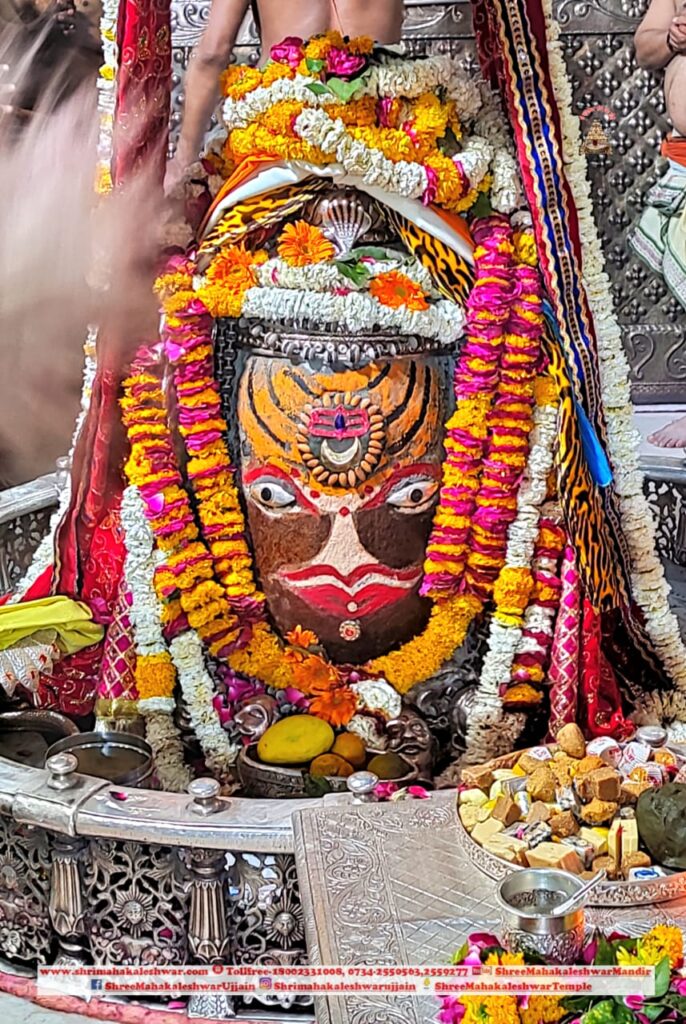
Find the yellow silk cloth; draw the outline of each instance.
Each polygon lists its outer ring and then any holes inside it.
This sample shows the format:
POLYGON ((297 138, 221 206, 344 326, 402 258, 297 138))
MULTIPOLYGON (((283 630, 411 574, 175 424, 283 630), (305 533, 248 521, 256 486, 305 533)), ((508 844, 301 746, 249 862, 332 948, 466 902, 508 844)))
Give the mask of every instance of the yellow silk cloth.
POLYGON ((104 634, 104 628, 93 621, 90 609, 84 604, 63 596, 55 596, 12 605, 0 606, 0 650, 5 650, 18 644, 35 634, 48 631, 54 634, 54 641, 64 654, 72 654, 101 640, 104 634))

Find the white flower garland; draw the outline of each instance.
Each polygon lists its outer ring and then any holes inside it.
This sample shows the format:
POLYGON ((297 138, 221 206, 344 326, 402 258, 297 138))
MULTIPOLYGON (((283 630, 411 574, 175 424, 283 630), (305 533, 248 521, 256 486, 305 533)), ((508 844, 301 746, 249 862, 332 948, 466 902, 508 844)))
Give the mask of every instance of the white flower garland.
POLYGON ((297 289, 252 287, 246 291, 243 300, 242 315, 266 320, 291 322, 304 320, 324 324, 337 324, 350 331, 361 331, 379 328, 396 331, 403 335, 416 335, 437 340, 447 347, 455 343, 462 336, 465 318, 462 308, 447 300, 441 300, 431 305, 426 310, 412 311, 404 307, 396 309, 383 305, 367 293, 355 292, 345 295, 330 294, 297 289))
MULTIPOLYGON (((125 537, 126 552, 124 570, 126 582, 132 598, 130 617, 138 655, 143 656, 167 652, 167 645, 163 635, 159 602, 152 583, 160 553, 156 551, 153 533, 145 517, 143 501, 137 488, 129 485, 122 494, 121 519, 125 537)), ((156 772, 163 789, 170 792, 185 792, 191 779, 190 771, 184 762, 183 746, 172 717, 175 707, 174 698, 149 698, 138 701, 138 711, 145 717, 146 737, 152 749, 156 772)))
POLYGON ((235 764, 241 745, 232 743, 219 721, 213 703, 215 692, 214 684, 206 669, 202 643, 194 630, 189 630, 170 641, 170 651, 177 673, 193 729, 202 749, 208 769, 214 777, 224 784, 232 783, 231 765, 235 764))
MULTIPOLYGON (((343 288, 347 290, 361 291, 368 287, 369 281, 357 286, 351 279, 341 272, 333 260, 301 267, 290 265, 278 256, 254 267, 260 287, 305 290, 321 293, 343 288)), ((397 259, 376 260, 370 261, 367 267, 372 277, 394 271, 400 271, 421 288, 427 295, 438 298, 440 294, 435 288, 431 275, 415 257, 409 257, 399 253, 397 259)))
MULTIPOLYGON (((478 763, 513 750, 526 722, 526 714, 505 712, 500 694, 501 685, 510 681, 513 663, 520 647, 523 628, 527 627, 526 613, 521 626, 499 621, 497 613, 491 619, 487 650, 482 667, 477 693, 467 730, 465 762, 478 763)), ((504 568, 527 568, 531 566, 550 472, 553 464, 555 439, 557 434, 557 404, 542 404, 535 407, 528 460, 517 497, 517 514, 509 529, 504 568)))
POLYGON ((671 720, 686 723, 686 649, 681 638, 678 622, 670 609, 668 600, 670 589, 664 577, 664 570, 656 552, 655 524, 643 489, 643 475, 640 471, 636 431, 633 426, 628 364, 621 341, 621 330, 612 309, 611 288, 593 215, 592 199, 578 118, 573 114, 573 98, 559 42, 559 29, 553 16, 550 0, 545 0, 550 70, 562 126, 565 168, 578 212, 583 258, 583 273, 589 304, 596 326, 601 387, 607 418, 608 451, 613 469, 624 529, 632 560, 632 589, 635 600, 645 614, 646 630, 676 688, 670 693, 645 695, 640 712, 641 721, 671 720))
POLYGON ((403 160, 393 161, 387 158, 379 151, 352 137, 341 118, 332 118, 322 109, 305 108, 294 121, 294 130, 300 138, 332 157, 343 167, 347 174, 359 177, 365 184, 383 189, 406 198, 419 198, 425 193, 429 182, 427 173, 422 164, 403 160))
MULTIPOLYGON (((478 84, 463 73, 457 61, 448 56, 435 56, 423 61, 408 61, 404 59, 371 69, 365 74, 354 95, 355 100, 368 96, 413 99, 427 92, 434 94, 439 87, 445 89, 447 99, 455 102, 457 113, 462 121, 471 122, 482 107, 483 99, 478 84)), ((337 96, 328 91, 315 93, 310 86, 321 84, 318 77, 298 74, 293 78, 276 79, 270 86, 261 86, 236 99, 228 97, 223 104, 223 120, 227 129, 244 128, 271 109, 277 102, 296 101, 312 107, 321 107, 341 103, 337 96)))

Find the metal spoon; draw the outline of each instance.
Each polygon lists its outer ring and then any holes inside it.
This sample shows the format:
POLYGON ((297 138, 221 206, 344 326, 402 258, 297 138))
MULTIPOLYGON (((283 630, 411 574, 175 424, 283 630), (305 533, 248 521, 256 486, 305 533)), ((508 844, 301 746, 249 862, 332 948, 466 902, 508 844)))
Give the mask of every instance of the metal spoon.
POLYGON ((571 910, 593 889, 606 877, 606 871, 602 868, 594 877, 589 880, 574 894, 562 903, 555 907, 552 912, 554 916, 563 915, 571 910))

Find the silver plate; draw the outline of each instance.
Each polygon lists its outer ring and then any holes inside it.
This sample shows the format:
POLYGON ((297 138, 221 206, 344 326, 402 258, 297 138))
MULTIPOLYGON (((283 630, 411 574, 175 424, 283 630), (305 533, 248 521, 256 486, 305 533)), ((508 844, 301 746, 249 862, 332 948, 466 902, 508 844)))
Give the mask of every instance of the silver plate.
MULTIPOLYGON (((621 881, 600 883, 593 891, 588 905, 598 907, 629 907, 668 902, 686 896, 686 871, 674 871, 659 879, 639 881, 621 881)), ((486 875, 495 880, 501 880, 513 870, 523 870, 519 867, 490 853, 473 840, 462 823, 456 805, 457 832, 458 844, 474 864, 486 875)))

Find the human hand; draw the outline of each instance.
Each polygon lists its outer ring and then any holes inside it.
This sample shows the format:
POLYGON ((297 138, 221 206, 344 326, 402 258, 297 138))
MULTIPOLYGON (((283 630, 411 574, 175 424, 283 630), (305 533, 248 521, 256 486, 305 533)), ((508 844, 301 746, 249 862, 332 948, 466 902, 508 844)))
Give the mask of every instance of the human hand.
POLYGON ((675 54, 686 54, 686 12, 681 12, 672 20, 668 34, 668 40, 670 48, 675 54))
POLYGON ((185 158, 184 153, 178 150, 167 165, 164 180, 164 194, 169 198, 181 198, 182 187, 187 176, 188 169, 193 161, 185 158))

